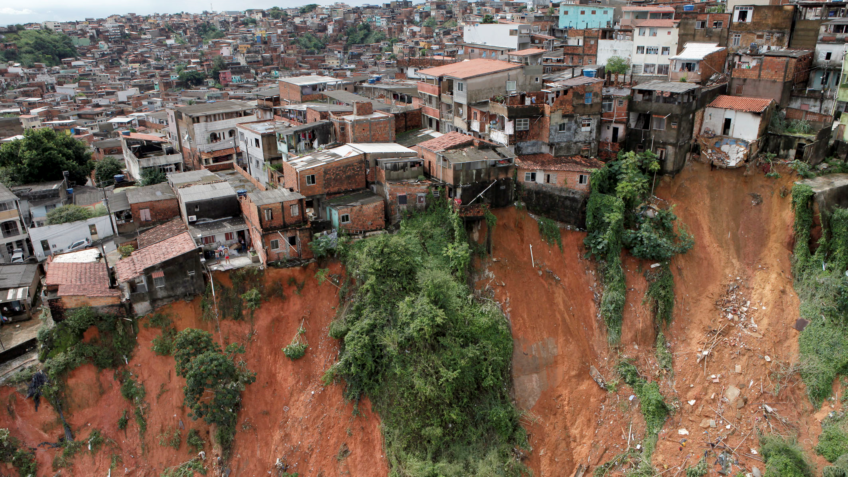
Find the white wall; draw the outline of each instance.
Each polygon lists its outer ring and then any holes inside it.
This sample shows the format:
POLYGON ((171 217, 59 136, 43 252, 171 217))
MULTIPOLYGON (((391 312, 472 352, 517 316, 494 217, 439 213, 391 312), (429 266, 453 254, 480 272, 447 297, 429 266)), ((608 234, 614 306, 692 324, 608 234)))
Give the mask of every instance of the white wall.
POLYGON ((597 65, 606 65, 610 57, 617 56, 626 59, 630 59, 635 49, 634 49, 632 40, 599 40, 597 56, 597 65))
POLYGON ((42 241, 47 240, 51 248, 49 253, 60 253, 76 241, 87 239, 92 240, 89 225, 95 225, 99 240, 112 235, 112 230, 110 224, 110 216, 106 215, 82 221, 39 227, 29 229, 30 237, 36 257, 39 261, 45 259, 49 255, 42 249, 42 241))
MULTIPOLYGON (((648 64, 665 65, 670 65, 670 57, 676 55, 678 42, 677 29, 673 28, 656 28, 657 36, 650 36, 651 28, 634 27, 633 44, 631 56, 631 65, 643 65, 648 64), (647 47, 658 47, 658 54, 637 54, 637 51, 641 45, 647 49, 647 47), (662 47, 669 47, 669 53, 665 55, 662 54, 662 47), (640 36, 641 30, 644 30, 644 36, 640 36)), ((646 74, 643 66, 640 72, 633 71, 633 74, 646 74)))
POLYGON ((529 36, 519 34, 519 27, 525 27, 529 34, 529 25, 509 24, 478 24, 476 25, 464 25, 464 43, 470 43, 494 46, 517 49, 520 43, 529 41, 529 36), (509 33, 514 30, 514 33, 509 33))
POLYGON ((256 179, 264 185, 267 183, 267 173, 264 173, 265 167, 264 155, 262 150, 263 144, 261 135, 255 132, 242 128, 238 128, 239 144, 242 154, 249 162, 247 169, 251 176, 256 179), (255 146, 257 138, 259 141, 259 147, 255 146))
POLYGON ((701 131, 702 135, 708 129, 712 131, 714 135, 720 135, 724 136, 723 131, 725 117, 731 119, 731 125, 730 132, 725 136, 751 141, 757 140, 761 117, 755 114, 727 109, 713 108, 705 108, 703 124, 701 131))

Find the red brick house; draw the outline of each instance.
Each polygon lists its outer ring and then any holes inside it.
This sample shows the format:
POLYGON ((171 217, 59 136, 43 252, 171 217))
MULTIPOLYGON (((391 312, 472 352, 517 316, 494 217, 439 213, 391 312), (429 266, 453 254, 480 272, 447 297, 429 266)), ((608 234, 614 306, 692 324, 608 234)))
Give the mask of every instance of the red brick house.
POLYGON ((130 207, 133 222, 137 229, 141 229, 164 223, 176 217, 180 217, 180 209, 178 200, 172 188, 166 182, 154 185, 130 189, 127 189, 126 194, 130 207))
POLYGON ((366 188, 366 162, 363 154, 350 146, 345 146, 320 152, 282 163, 285 188, 302 194, 305 198, 305 212, 316 217, 325 218, 321 202, 329 195, 341 194, 366 188))
POLYGON ((343 143, 377 143, 386 142, 390 143, 395 141, 395 119, 393 114, 380 111, 374 111, 372 102, 353 102, 353 114, 341 113, 331 116, 338 142, 343 143))
POLYGON ((120 290, 112 288, 107 264, 99 249, 92 248, 67 253, 51 255, 47 260, 44 292, 46 304, 50 309, 53 320, 57 322, 64 320, 67 312, 78 308, 91 307, 99 311, 118 313, 122 311, 120 290))
POLYGON ((385 229, 385 206, 383 198, 367 190, 334 198, 326 202, 327 214, 328 218, 331 222, 333 229, 356 234, 385 229))
POLYGON ((517 157, 516 166, 518 170, 518 183, 525 185, 543 185, 553 187, 564 188, 588 193, 590 189, 590 175, 592 171, 603 167, 603 163, 598 160, 581 156, 561 157, 555 157, 549 154, 535 154, 517 157))
POLYGON ((312 251, 309 246, 312 236, 311 226, 306 219, 305 198, 302 194, 279 188, 249 193, 239 199, 242 212, 248 227, 254 249, 263 264, 270 262, 312 258, 312 251))

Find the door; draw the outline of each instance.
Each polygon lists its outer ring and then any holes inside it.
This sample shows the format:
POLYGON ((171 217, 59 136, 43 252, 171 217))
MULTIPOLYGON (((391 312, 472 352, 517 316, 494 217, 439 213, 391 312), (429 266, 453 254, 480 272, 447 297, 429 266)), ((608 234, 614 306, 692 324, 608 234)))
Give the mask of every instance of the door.
POLYGON ((612 142, 614 143, 618 142, 619 132, 619 128, 617 127, 613 127, 612 132, 612 142))
POLYGON ((333 229, 338 229, 339 225, 339 218, 338 211, 334 209, 329 209, 330 214, 329 214, 331 217, 331 221, 333 229))
POLYGON ((723 131, 722 135, 726 136, 730 135, 732 120, 731 118, 725 118, 724 120, 723 131))

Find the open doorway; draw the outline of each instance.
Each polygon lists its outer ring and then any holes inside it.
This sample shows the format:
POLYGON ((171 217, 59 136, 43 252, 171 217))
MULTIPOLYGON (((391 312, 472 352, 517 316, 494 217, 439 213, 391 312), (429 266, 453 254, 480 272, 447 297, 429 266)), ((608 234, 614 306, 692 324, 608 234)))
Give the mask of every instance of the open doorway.
POLYGON ((722 135, 726 136, 730 135, 732 123, 732 119, 730 118, 725 118, 724 121, 723 127, 723 131, 722 135))

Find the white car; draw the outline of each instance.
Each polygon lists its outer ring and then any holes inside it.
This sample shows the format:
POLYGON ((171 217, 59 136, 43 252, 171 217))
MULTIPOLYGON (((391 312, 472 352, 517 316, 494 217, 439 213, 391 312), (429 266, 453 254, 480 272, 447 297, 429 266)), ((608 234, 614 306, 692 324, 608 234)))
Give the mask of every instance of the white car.
POLYGON ((21 249, 15 249, 12 254, 11 257, 11 263, 24 263, 24 257, 23 250, 21 249))
POLYGON ((79 249, 84 248, 90 244, 90 241, 87 239, 83 239, 85 240, 80 240, 73 243, 67 248, 67 251, 73 251, 79 249))

